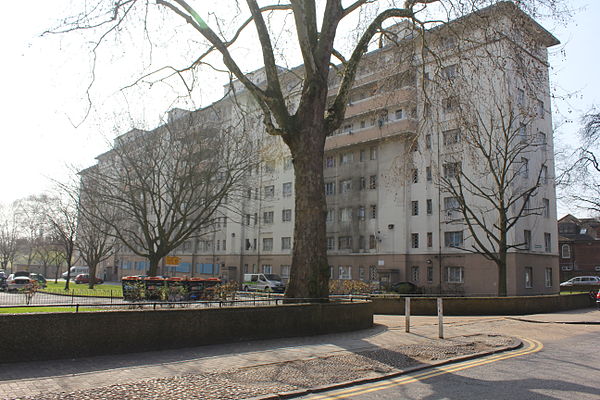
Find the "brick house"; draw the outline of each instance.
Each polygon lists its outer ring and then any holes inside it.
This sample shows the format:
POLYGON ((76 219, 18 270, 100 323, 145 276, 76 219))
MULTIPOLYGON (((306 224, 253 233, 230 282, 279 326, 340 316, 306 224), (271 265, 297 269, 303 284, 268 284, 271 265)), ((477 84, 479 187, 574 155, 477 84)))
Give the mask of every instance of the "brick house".
POLYGON ((600 218, 577 218, 569 214, 558 220, 559 244, 559 256, 560 274, 561 282, 569 279, 575 276, 583 276, 587 275, 600 276, 600 218))

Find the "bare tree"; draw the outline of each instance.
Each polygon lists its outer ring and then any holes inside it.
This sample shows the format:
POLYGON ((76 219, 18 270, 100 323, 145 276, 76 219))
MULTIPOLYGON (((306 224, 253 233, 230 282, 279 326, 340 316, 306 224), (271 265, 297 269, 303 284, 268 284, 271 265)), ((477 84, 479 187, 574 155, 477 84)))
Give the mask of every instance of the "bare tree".
MULTIPOLYGON (((79 221, 79 229, 77 235, 77 241, 76 245, 80 256, 89 268, 89 280, 88 287, 92 290, 96 282, 97 268, 101 262, 105 261, 113 255, 115 241, 114 236, 106 233, 112 231, 110 224, 102 221, 102 218, 96 218, 91 215, 81 211, 79 221)), ((103 211, 103 218, 110 218, 110 214, 106 211, 103 211)), ((114 219, 110 222, 115 223, 114 219)))
POLYGON ((76 247, 76 240, 79 211, 78 204, 71 196, 64 196, 60 197, 46 197, 47 200, 44 205, 45 216, 49 229, 49 234, 55 238, 57 246, 61 249, 60 253, 64 256, 64 260, 67 268, 67 273, 65 285, 65 290, 68 290, 71 277, 71 268, 74 258, 76 247))
POLYGON ((108 251, 109 242, 98 233, 110 236, 137 255, 146 258, 149 262, 148 275, 157 275, 160 260, 188 240, 206 235, 212 230, 218 210, 228 206, 227 200, 230 195, 237 193, 253 163, 246 139, 211 130, 203 130, 190 121, 191 114, 149 132, 133 130, 117 139, 112 149, 101 158, 99 164, 82 172, 80 205, 84 221, 91 231, 87 233, 94 242, 94 256, 98 261, 100 253, 108 251))
POLYGON ((0 266, 5 272, 9 264, 11 265, 11 273, 12 271, 12 265, 18 249, 18 244, 19 234, 17 217, 15 213, 15 209, 12 207, 2 207, 0 210, 0 266))
MULTIPOLYGON (((107 2, 98 1, 80 14, 68 20, 63 32, 78 30, 100 30, 100 35, 93 48, 95 58, 96 50, 112 34, 119 34, 129 23, 143 27, 145 43, 151 41, 148 28, 149 17, 160 9, 170 12, 167 21, 174 23, 173 17, 179 17, 204 40, 185 67, 167 66, 159 69, 160 76, 146 73, 139 81, 172 77, 182 80, 187 90, 191 91, 198 80, 194 72, 210 62, 216 70, 226 69, 249 93, 262 116, 265 131, 270 135, 279 136, 291 151, 295 174, 295 219, 293 255, 290 280, 286 294, 289 298, 326 298, 328 294, 329 267, 327 259, 325 222, 326 210, 323 171, 324 146, 326 137, 341 126, 360 62, 374 38, 385 32, 384 24, 400 19, 411 20, 422 30, 479 9, 494 2, 475 0, 424 0, 388 1, 357 0, 343 4, 342 0, 330 0, 319 2, 312 0, 292 0, 288 3, 275 2, 262 4, 255 0, 247 0, 245 7, 238 1, 229 3, 232 12, 219 16, 213 5, 208 9, 205 2, 197 2, 197 9, 186 0, 157 0, 156 5, 146 1, 118 0, 107 2), (275 48, 285 30, 277 15, 293 20, 294 26, 282 42, 289 37, 290 48, 299 50, 303 67, 290 72, 300 80, 298 96, 287 96, 278 61, 286 62, 285 49, 275 48), (244 73, 244 57, 236 56, 235 48, 248 25, 255 28, 262 57, 264 81, 258 82, 255 75, 244 73), (359 26, 352 43, 336 43, 336 36, 343 23, 359 26), (331 65, 334 58, 341 62, 335 69, 338 81, 336 94, 330 93, 331 65), (214 53, 221 55, 222 63, 215 61, 214 53)), ((545 5, 546 1, 531 0, 514 2, 520 6, 545 5)))
POLYGON ((35 260, 40 264, 43 269, 43 275, 48 277, 48 268, 60 264, 59 260, 62 260, 62 253, 58 241, 54 238, 47 236, 39 239, 35 249, 35 260))
POLYGON ((551 185, 546 185, 553 169, 547 151, 551 148, 547 129, 551 129, 544 119, 544 102, 549 95, 544 89, 547 77, 537 75, 537 70, 529 65, 525 67, 517 52, 512 52, 510 46, 500 51, 496 47, 497 58, 486 57, 487 61, 461 60, 461 71, 457 71, 455 76, 443 83, 441 107, 443 114, 453 116, 454 123, 441 133, 440 142, 444 153, 439 162, 439 183, 442 191, 444 216, 448 229, 457 228, 445 232, 445 245, 481 255, 496 264, 498 275, 498 295, 507 296, 507 257, 510 251, 530 251, 532 245, 531 230, 528 237, 515 234, 516 228, 526 221, 528 216, 550 216, 550 201, 537 194, 555 190, 551 185), (463 226, 469 237, 462 238, 463 226), (472 73, 476 69, 480 70, 478 74, 472 73))
POLYGON ((600 215, 600 160, 598 153, 600 150, 600 113, 596 110, 592 110, 582 117, 583 127, 580 133, 580 145, 570 157, 571 161, 561 176, 561 184, 568 194, 569 199, 575 204, 586 210, 600 215))
POLYGON ((26 259, 27 267, 30 268, 35 257, 37 245, 41 243, 41 239, 45 234, 45 229, 47 229, 45 215, 45 206, 48 200, 47 195, 33 195, 15 202, 15 213, 21 234, 20 243, 20 252, 23 252, 26 259))

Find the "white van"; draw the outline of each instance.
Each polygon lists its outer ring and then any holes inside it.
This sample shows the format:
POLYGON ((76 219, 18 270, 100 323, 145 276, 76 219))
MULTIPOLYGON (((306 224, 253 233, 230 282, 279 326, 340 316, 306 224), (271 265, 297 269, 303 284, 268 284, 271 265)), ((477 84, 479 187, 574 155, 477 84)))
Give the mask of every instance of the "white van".
POLYGON ((242 289, 245 291, 259 291, 272 292, 283 293, 285 290, 285 286, 282 282, 280 276, 273 274, 267 274, 257 273, 255 274, 244 274, 244 279, 242 285, 242 289))
MULTIPOLYGON (((70 270, 70 280, 74 280, 77 275, 82 274, 89 274, 89 267, 85 266, 72 266, 70 270)), ((62 275, 62 279, 67 279, 67 271, 65 271, 62 275)))

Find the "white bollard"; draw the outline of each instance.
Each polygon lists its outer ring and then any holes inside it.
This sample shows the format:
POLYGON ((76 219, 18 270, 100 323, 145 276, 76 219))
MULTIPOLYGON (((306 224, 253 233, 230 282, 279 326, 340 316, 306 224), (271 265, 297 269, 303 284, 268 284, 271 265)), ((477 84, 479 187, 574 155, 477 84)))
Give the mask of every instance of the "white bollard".
POLYGON ((443 299, 441 298, 437 298, 437 310, 438 316, 439 334, 439 338, 443 339, 444 338, 443 329, 443 299))
POLYGON ((405 330, 408 334, 410 331, 410 302, 411 298, 410 297, 406 297, 405 300, 405 330))

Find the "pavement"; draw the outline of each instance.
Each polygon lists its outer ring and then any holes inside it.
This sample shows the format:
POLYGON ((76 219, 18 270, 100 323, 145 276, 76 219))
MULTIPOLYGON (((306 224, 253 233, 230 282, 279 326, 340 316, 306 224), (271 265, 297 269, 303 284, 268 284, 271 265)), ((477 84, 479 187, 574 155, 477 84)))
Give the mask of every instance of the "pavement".
POLYGON ((291 397, 309 392, 315 388, 322 389, 382 378, 441 364, 513 349, 519 346, 520 338, 533 337, 542 340, 551 340, 558 335, 569 335, 575 329, 584 330, 600 324, 600 311, 592 308, 565 312, 522 316, 444 317, 444 339, 438 339, 438 318, 429 316, 411 316, 410 333, 405 333, 404 316, 375 316, 375 326, 366 330, 337 334, 216 345, 174 350, 38 362, 0 364, 0 399, 161 399, 263 399, 291 397), (536 329, 542 324, 555 324, 556 330, 536 329))

